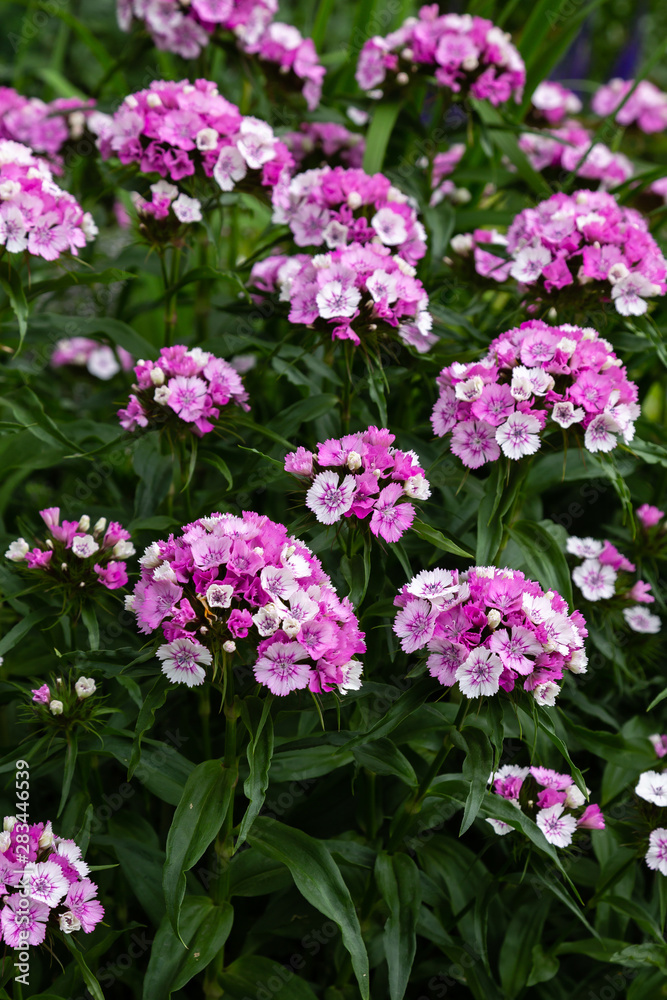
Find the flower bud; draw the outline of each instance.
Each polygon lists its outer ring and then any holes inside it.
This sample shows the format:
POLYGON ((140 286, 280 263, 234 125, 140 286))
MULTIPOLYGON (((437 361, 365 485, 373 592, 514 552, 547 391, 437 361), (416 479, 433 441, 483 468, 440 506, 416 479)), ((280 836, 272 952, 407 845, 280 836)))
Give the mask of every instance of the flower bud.
POLYGON ((236 646, 235 642, 231 640, 228 640, 223 643, 223 650, 227 653, 232 653, 236 650, 236 646))
POLYGON ((356 471, 361 467, 362 463, 361 455, 355 451, 350 451, 347 457, 347 466, 350 471, 356 471))
POLYGON ((106 528, 107 523, 107 519, 104 517, 100 517, 94 526, 93 531, 94 537, 104 532, 106 528))
POLYGON ((96 691, 96 684, 93 678, 80 677, 75 684, 75 691, 79 699, 83 700, 91 696, 96 691))
POLYGON ((78 530, 85 532, 88 532, 90 525, 90 517, 85 513, 80 519, 78 527, 78 530))
POLYGON ((54 699, 49 704, 49 708, 51 712, 54 716, 63 714, 63 709, 64 707, 62 702, 54 699))
POLYGON ((154 386, 162 386, 165 381, 165 374, 161 367, 156 367, 151 370, 150 375, 151 381, 154 386))
POLYGON ((501 615, 499 609, 492 608, 487 615, 487 621, 489 628, 493 629, 497 628, 501 621, 501 615))

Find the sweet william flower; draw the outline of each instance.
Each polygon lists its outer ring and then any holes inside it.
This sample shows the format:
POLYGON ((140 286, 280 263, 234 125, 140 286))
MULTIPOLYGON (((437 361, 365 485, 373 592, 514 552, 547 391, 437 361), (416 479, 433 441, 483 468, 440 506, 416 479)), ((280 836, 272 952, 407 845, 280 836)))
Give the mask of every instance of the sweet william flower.
POLYGON ((667 829, 660 827, 651 832, 649 838, 649 848, 645 856, 645 860, 648 868, 655 871, 659 871, 663 875, 667 875, 667 829))
POLYGON ((75 691, 78 698, 82 700, 86 699, 96 692, 96 684, 93 678, 80 677, 75 684, 75 691))
POLYGON ((641 798, 649 802, 661 807, 667 806, 667 775, 654 771, 646 771, 640 777, 635 789, 635 793, 641 798))
POLYGON ((204 667, 212 664, 212 655, 206 648, 199 643, 187 638, 177 638, 170 643, 162 646, 158 649, 156 654, 162 665, 162 671, 168 679, 174 682, 183 683, 190 687, 201 685, 204 681, 206 674, 204 667))

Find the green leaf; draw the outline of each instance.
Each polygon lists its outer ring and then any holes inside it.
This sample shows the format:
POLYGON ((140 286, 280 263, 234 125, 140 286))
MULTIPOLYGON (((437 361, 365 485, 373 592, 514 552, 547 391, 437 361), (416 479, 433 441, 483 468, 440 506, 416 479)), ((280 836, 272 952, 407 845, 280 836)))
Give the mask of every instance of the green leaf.
MULTIPOLYGON (((26 293, 27 300, 31 301, 43 294, 51 292, 60 293, 75 285, 111 284, 136 278, 134 274, 115 268, 111 268, 100 272, 96 272, 89 270, 69 271, 59 277, 32 284, 26 293)), ((60 323, 65 323, 68 319, 72 322, 71 318, 58 314, 45 314, 39 316, 40 323, 47 316, 57 316, 60 323)), ((77 317, 75 322, 92 322, 91 320, 81 319, 77 317)))
POLYGON ((221 975, 219 981, 224 991, 224 996, 230 1000, 245 1000, 261 997, 265 1000, 265 995, 273 1000, 317 1000, 316 994, 304 980, 298 977, 297 973, 305 964, 303 956, 297 952, 289 962, 289 967, 258 955, 248 954, 234 961, 221 975))
POLYGON ((574 607, 570 570, 561 547, 553 536, 543 525, 527 520, 520 520, 513 523, 509 529, 509 534, 517 543, 524 558, 527 571, 541 584, 544 590, 555 589, 567 602, 571 611, 574 607))
POLYGON ((226 462, 221 457, 210 452, 200 452, 199 456, 202 461, 214 468, 220 473, 227 482, 229 489, 233 489, 233 480, 232 475, 226 462))
POLYGON ((78 747, 77 736, 76 732, 69 732, 67 739, 67 748, 63 773, 63 779, 60 803, 58 809, 57 816, 60 817, 68 798, 76 766, 78 747))
POLYGON ((353 750, 354 757, 359 764, 376 774, 395 775, 406 784, 411 787, 416 787, 418 782, 414 769, 407 758, 395 745, 390 739, 380 738, 375 741, 369 746, 360 746, 353 750))
POLYGON ((28 305, 18 269, 10 268, 8 274, 2 273, 0 277, 0 284, 7 294, 10 305, 17 319, 19 330, 19 345, 16 354, 20 351, 27 331, 28 305))
POLYGON ((453 743, 465 750, 466 755, 462 768, 462 773, 464 777, 470 784, 459 834, 460 837, 468 830, 474 821, 479 811, 484 798, 490 775, 492 771, 494 756, 492 747, 486 734, 480 729, 469 727, 463 732, 452 731, 450 735, 453 743))
POLYGON ((540 199, 547 198, 553 193, 544 179, 531 165, 526 155, 519 147, 517 137, 504 122, 499 112, 487 101, 483 101, 472 98, 471 103, 482 121, 487 127, 491 140, 498 150, 508 158, 516 168, 518 174, 540 199))
POLYGON ((389 910, 389 916, 384 926, 383 947, 388 967, 390 1000, 403 1000, 408 984, 416 951, 416 929, 421 903, 421 885, 419 871, 413 860, 406 854, 400 853, 391 857, 383 852, 378 854, 375 866, 375 877, 382 896, 389 910))
POLYGON ((11 628, 0 640, 0 655, 3 655, 12 650, 17 643, 36 626, 53 614, 52 610, 42 611, 32 612, 11 628))
POLYGON ((572 761, 568 750, 565 744, 555 732, 554 724, 547 710, 541 711, 538 710, 536 714, 537 722, 539 727, 559 751, 568 764, 574 781, 579 789, 586 798, 588 798, 587 788, 581 771, 576 767, 572 761))
POLYGON ((63 934, 62 939, 67 948, 70 950, 81 973, 84 981, 94 1000, 105 1000, 103 992, 97 979, 89 968, 81 951, 70 935, 63 934))
POLYGON ((371 572, 371 549, 370 540, 365 535, 363 553, 358 553, 350 559, 347 555, 341 556, 340 561, 341 572, 350 589, 349 596, 351 602, 355 608, 359 608, 366 594, 371 572))
POLYGON ((181 913, 181 938, 175 934, 168 917, 164 917, 156 933, 143 986, 143 1000, 168 1000, 174 991, 179 990, 210 963, 224 945, 232 928, 234 912, 232 906, 226 902, 216 905, 207 897, 186 897, 183 901, 181 913))
POLYGON ((503 996, 508 1000, 514 1000, 527 984, 533 963, 532 956, 533 947, 539 943, 543 927, 552 900, 545 898, 539 902, 533 901, 516 909, 506 929, 499 957, 499 969, 503 990, 503 996))
POLYGON ((167 839, 163 884, 168 916, 175 933, 179 935, 179 916, 186 885, 185 873, 190 870, 202 856, 217 835, 232 801, 237 774, 217 760, 208 760, 197 766, 186 783, 181 800, 174 815, 167 839))
POLYGON ((99 641, 100 637, 98 619, 94 607, 87 605, 82 608, 81 615, 81 619, 86 629, 88 636, 89 647, 91 651, 95 651, 99 649, 99 641))
POLYGON ((401 106, 401 102, 380 101, 375 108, 371 122, 368 128, 363 163, 363 170, 368 174, 374 174, 381 171, 383 165, 388 142, 397 120, 401 106))
POLYGON ((433 683, 431 678, 422 678, 401 694, 385 713, 367 732, 358 734, 342 746, 337 752, 348 751, 356 747, 365 745, 387 735, 424 703, 429 694, 433 693, 433 683))
POLYGON ((299 830, 293 829, 267 817, 258 817, 248 838, 249 843, 270 857, 288 866, 298 890, 311 905, 335 922, 341 930, 343 942, 349 954, 363 1000, 369 1000, 369 973, 368 958, 361 934, 359 922, 350 893, 329 851, 317 840, 299 830))
POLYGON ((141 741, 145 733, 151 729, 155 720, 155 714, 165 703, 170 686, 164 675, 160 674, 147 694, 138 715, 132 745, 132 752, 129 764, 127 778, 131 779, 141 758, 141 741))
POLYGON ((251 737, 246 751, 250 774, 244 783, 244 792, 249 804, 241 824, 235 847, 235 851, 243 844, 264 803, 269 781, 269 771, 273 754, 274 742, 273 724, 270 714, 272 700, 268 697, 264 699, 247 696, 242 703, 241 712, 242 718, 251 737))
POLYGON ((430 543, 440 550, 471 559, 475 558, 473 554, 462 548, 454 542, 449 539, 438 530, 422 521, 416 520, 412 525, 412 530, 422 539, 430 543))

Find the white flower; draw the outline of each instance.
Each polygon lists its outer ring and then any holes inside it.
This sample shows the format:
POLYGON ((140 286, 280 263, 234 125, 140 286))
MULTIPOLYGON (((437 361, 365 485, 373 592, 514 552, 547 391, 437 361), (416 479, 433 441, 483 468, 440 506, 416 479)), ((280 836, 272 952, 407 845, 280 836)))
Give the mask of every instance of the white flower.
POLYGON ((565 803, 566 807, 573 809, 579 808, 580 806, 584 805, 586 798, 579 788, 574 783, 567 789, 565 803))
POLYGON ((570 844, 577 825, 576 818, 572 815, 563 815, 564 807, 563 803, 557 803, 553 806, 539 811, 536 818, 536 822, 548 842, 558 847, 565 847, 570 844))
POLYGON ((149 186, 153 194, 160 198, 166 198, 172 201, 178 196, 179 192, 178 187, 163 179, 149 186))
POLYGON ((206 648, 199 643, 187 638, 178 638, 169 643, 158 648, 156 655, 162 662, 162 671, 171 682, 178 683, 184 683, 189 687, 197 686, 203 683, 205 678, 205 667, 212 663, 212 655, 206 648))
POLYGON ((242 120, 239 131, 238 149, 244 159, 251 169, 260 169, 262 165, 276 158, 275 139, 273 131, 267 123, 259 119, 248 116, 242 120))
POLYGON ((172 204, 172 210, 180 222, 185 223, 190 223, 202 221, 201 203, 198 199, 190 197, 182 193, 172 204))
POLYGON ((635 605, 631 607, 623 609, 623 615, 629 627, 634 631, 639 633, 654 634, 658 633, 661 629, 661 621, 659 617, 646 611, 641 605, 635 605))
POLYGON ((90 374, 101 380, 109 380, 120 371, 120 366, 116 357, 113 351, 109 346, 104 345, 97 348, 90 353, 86 362, 86 367, 90 374))
POLYGON ((407 230, 404 218, 389 207, 386 207, 379 210, 373 217, 370 224, 377 234, 380 240, 384 245, 391 246, 395 246, 404 243, 407 239, 407 230))
POLYGON ((363 669, 362 663, 356 659, 352 659, 346 664, 341 667, 343 674, 343 681, 338 685, 338 689, 341 694, 345 694, 349 691, 354 690, 359 690, 362 685, 361 677, 363 669))
POLYGON ((458 234, 453 236, 450 241, 450 246, 454 252, 461 256, 467 256, 474 246, 474 240, 471 234, 458 234))
POLYGON ((552 419, 564 429, 569 428, 572 424, 580 422, 585 416, 585 412, 583 408, 574 406, 570 401, 562 401, 554 404, 551 413, 552 419))
POLYGON ((570 658, 565 665, 573 674, 583 674, 587 672, 588 657, 584 649, 582 648, 573 651, 570 658))
POLYGON ((429 483, 421 473, 414 476, 410 477, 404 482, 403 486, 405 494, 413 499, 424 500, 428 499, 431 495, 431 491, 429 483))
POLYGON ((79 919, 70 911, 66 911, 58 916, 60 929, 63 933, 68 934, 75 932, 81 929, 81 924, 79 919))
POLYGON ((609 413, 605 412, 595 417, 587 427, 584 437, 585 447, 591 452, 609 452, 615 448, 617 443, 616 434, 620 432, 621 428, 617 421, 609 413))
POLYGON ((50 907, 56 907, 66 894, 70 884, 61 867, 54 861, 47 860, 43 862, 30 862, 26 864, 23 873, 21 884, 27 895, 44 903, 50 907))
POLYGON ((88 532, 90 525, 90 517, 85 513, 80 519, 78 526, 78 530, 85 532, 88 532))
POLYGON ((144 554, 139 560, 141 566, 149 569, 157 567, 162 561, 162 557, 160 548, 158 542, 153 542, 145 549, 144 554))
POLYGON ((529 414, 516 411, 511 413, 505 423, 498 427, 496 431, 496 440, 505 455, 513 459, 518 459, 526 455, 534 454, 540 448, 540 439, 538 433, 540 429, 539 420, 529 414))
POLYGON ((456 398, 465 402, 471 402, 481 397, 484 387, 484 381, 480 375, 476 375, 468 379, 460 382, 455 385, 455 394, 456 398))
POLYGON ((107 519, 101 516, 95 524, 93 530, 93 534, 97 537, 105 531, 107 523, 107 519))
POLYGON ((667 875, 667 829, 660 827, 652 831, 649 838, 649 848, 645 858, 647 866, 652 870, 657 870, 663 875, 667 875))
POLYGON ((556 699, 560 690, 558 685, 552 681, 547 681, 537 685, 531 692, 538 705, 553 707, 556 703, 556 699))
POLYGON ((96 688, 96 684, 93 678, 80 677, 75 684, 75 691, 79 699, 82 700, 86 699, 95 693, 96 688))
POLYGON ((167 580, 173 583, 177 583, 177 577, 171 565, 167 559, 153 570, 152 579, 157 582, 167 580))
POLYGON ((444 569, 436 569, 432 570, 423 570, 414 577, 407 586, 407 591, 417 597, 427 599, 433 604, 441 605, 446 603, 450 605, 452 597, 456 596, 460 588, 451 571, 444 569))
POLYGON ((0 835, 0 853, 5 853, 10 846, 11 842, 11 834, 7 831, 3 831, 0 835))
POLYGON ((49 702, 49 709, 53 715, 62 715, 64 706, 62 702, 55 699, 49 702))
POLYGON ((27 552, 29 551, 29 546, 25 539, 21 537, 12 542, 5 553, 5 558, 9 559, 16 562, 23 561, 27 552))
POLYGON ((348 317, 353 316, 361 299, 361 294, 354 285, 345 285, 339 280, 333 280, 324 284, 315 297, 320 316, 325 319, 348 317))
POLYGON ((503 821, 490 817, 489 816, 486 820, 493 828, 497 835, 503 836, 513 831, 513 827, 503 821))
POLYGON ((543 270, 552 260, 551 253, 544 247, 525 247, 518 252, 509 272, 512 277, 519 281, 529 283, 538 279, 542 274, 543 270))
POLYGON ((227 653, 231 653, 235 652, 236 648, 236 643, 232 640, 226 640, 223 644, 223 650, 227 653))
POLYGON ((379 269, 373 272, 366 280, 366 285, 374 301, 377 302, 385 299, 387 303, 393 303, 398 298, 396 277, 383 270, 379 269))
POLYGON ((124 609, 130 611, 134 611, 135 599, 135 594, 124 595, 124 609))
POLYGON ((51 821, 48 820, 38 840, 38 846, 41 848, 50 847, 54 842, 54 838, 51 821))
POLYGON ((615 593, 615 584, 617 577, 617 573, 612 566, 600 563, 597 558, 586 558, 582 564, 574 569, 572 573, 572 578, 579 588, 586 599, 592 601, 596 601, 613 597, 615 593))
POLYGON ((604 543, 594 539, 592 537, 580 538, 571 535, 567 540, 566 545, 567 552, 583 559, 595 558, 600 555, 604 548, 604 543))
POLYGON ((483 646, 472 650, 464 662, 457 668, 455 678, 462 694, 469 698, 475 698, 485 695, 492 695, 497 693, 499 689, 499 678, 503 671, 503 666, 499 656, 483 646))
POLYGON ((171 395, 171 389, 166 385, 164 386, 160 386, 156 388, 153 397, 155 402, 163 406, 167 404, 171 395))
POLYGON ((267 637, 272 635, 277 631, 280 626, 281 620, 280 612, 275 603, 270 602, 260 608, 258 612, 252 616, 253 621, 262 637, 267 637))
POLYGON ((635 789, 635 793, 644 800, 662 807, 667 806, 667 774, 650 770, 643 773, 640 777, 635 789))
POLYGON ((209 607, 223 608, 224 609, 231 606, 231 602, 234 592, 234 588, 227 584, 211 584, 206 591, 206 599, 209 607))
POLYGON ((232 191, 236 183, 244 178, 247 173, 247 167, 243 157, 235 145, 226 145, 221 149, 213 171, 214 178, 222 191, 232 191))
POLYGON ((129 540, 121 539, 113 546, 112 553, 117 559, 126 559, 135 554, 136 550, 133 544, 129 540))
POLYGON ((197 149, 203 152, 212 150, 217 147, 218 139, 218 134, 215 129, 208 127, 200 130, 195 137, 195 142, 197 149))
POLYGON ((78 558, 87 558, 93 555, 99 550, 99 545, 95 540, 91 534, 85 534, 82 536, 75 536, 72 543, 72 551, 78 558))

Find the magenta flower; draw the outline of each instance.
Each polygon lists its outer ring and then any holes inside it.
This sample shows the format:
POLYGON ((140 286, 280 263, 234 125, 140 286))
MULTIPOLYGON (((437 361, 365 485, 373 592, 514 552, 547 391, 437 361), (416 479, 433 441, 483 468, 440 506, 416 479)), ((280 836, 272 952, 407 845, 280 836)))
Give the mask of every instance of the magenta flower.
POLYGON ((126 567, 124 562, 116 561, 111 560, 106 566, 102 566, 98 563, 94 563, 94 569, 97 574, 99 582, 109 590, 115 590, 126 586, 128 582, 128 577, 126 567))
POLYGON ((89 879, 85 878, 70 886, 65 899, 64 904, 72 915, 78 922, 85 933, 91 933, 104 915, 104 909, 100 902, 93 898, 97 895, 98 887, 89 879))
POLYGON ((467 420, 456 425, 452 433, 451 446, 451 451, 461 459, 464 465, 470 468, 478 468, 488 462, 497 460, 500 454, 500 449, 497 445, 495 427, 482 421, 467 420))
POLYGON ((376 536, 380 536, 389 542, 396 542, 411 525, 415 515, 415 508, 409 503, 397 503, 398 500, 404 497, 404 490, 400 484, 396 483, 383 488, 375 502, 369 528, 376 536))
POLYGON ((168 384, 169 396, 167 403, 181 419, 190 422, 195 422, 202 414, 205 408, 206 394, 206 383, 200 378, 195 377, 187 378, 181 376, 171 379, 168 384))
POLYGON ((51 699, 51 696, 49 688, 47 684, 43 684, 40 688, 31 690, 33 696, 32 701, 38 703, 48 705, 51 699))
POLYGON ((591 804, 586 808, 577 822, 578 828, 595 829, 601 830, 605 828, 605 820, 599 806, 595 804, 591 804))
POLYGON ((665 512, 654 506, 647 504, 643 504, 637 508, 636 513, 643 526, 647 529, 656 525, 664 518, 665 512))
POLYGON ((4 906, 0 914, 0 920, 3 940, 9 947, 17 949, 24 947, 27 938, 28 944, 33 946, 41 944, 45 939, 47 922, 50 912, 50 907, 36 898, 25 897, 18 895, 12 895, 7 898, 4 906))

